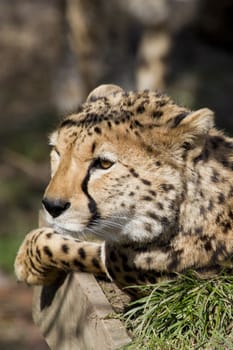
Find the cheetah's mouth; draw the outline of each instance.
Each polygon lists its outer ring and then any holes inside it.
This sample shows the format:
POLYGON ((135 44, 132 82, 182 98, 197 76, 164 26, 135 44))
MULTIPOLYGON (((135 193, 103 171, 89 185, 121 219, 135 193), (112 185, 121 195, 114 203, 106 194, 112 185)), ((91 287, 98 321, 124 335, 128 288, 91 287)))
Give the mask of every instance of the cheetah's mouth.
POLYGON ((45 211, 42 213, 43 219, 43 225, 51 227, 58 233, 71 236, 82 239, 89 240, 97 239, 100 240, 119 240, 122 236, 122 232, 127 224, 131 221, 131 218, 122 215, 118 216, 114 216, 109 218, 99 218, 99 217, 92 221, 90 226, 90 220, 87 224, 78 222, 75 218, 71 216, 67 217, 62 215, 58 218, 54 218, 45 211))
POLYGON ((68 221, 59 222, 58 220, 53 218, 45 210, 40 212, 40 220, 43 226, 50 227, 54 229, 57 233, 71 236, 76 237, 82 237, 84 234, 83 229, 76 223, 73 224, 68 221))
POLYGON ((62 220, 64 221, 60 222, 56 219, 53 219, 49 214, 48 216, 46 212, 44 216, 43 214, 43 225, 47 226, 48 227, 52 227, 57 233, 70 236, 81 239, 87 240, 100 239, 104 239, 105 237, 106 227, 103 227, 103 224, 95 222, 91 227, 83 225, 80 227, 81 225, 76 222, 72 222, 67 220, 62 220))

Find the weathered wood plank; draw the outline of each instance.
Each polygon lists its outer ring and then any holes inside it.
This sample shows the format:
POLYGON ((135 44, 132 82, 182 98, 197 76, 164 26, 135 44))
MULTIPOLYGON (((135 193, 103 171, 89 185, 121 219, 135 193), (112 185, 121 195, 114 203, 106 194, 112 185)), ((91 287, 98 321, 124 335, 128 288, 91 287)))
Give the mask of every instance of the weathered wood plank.
POLYGON ((120 320, 111 318, 113 312, 112 308, 95 279, 91 274, 81 273, 77 273, 64 276, 52 286, 48 287, 36 287, 34 292, 33 311, 33 317, 35 322, 39 327, 49 346, 53 350, 92 350, 118 349, 122 346, 127 344, 131 341, 123 325, 120 320))

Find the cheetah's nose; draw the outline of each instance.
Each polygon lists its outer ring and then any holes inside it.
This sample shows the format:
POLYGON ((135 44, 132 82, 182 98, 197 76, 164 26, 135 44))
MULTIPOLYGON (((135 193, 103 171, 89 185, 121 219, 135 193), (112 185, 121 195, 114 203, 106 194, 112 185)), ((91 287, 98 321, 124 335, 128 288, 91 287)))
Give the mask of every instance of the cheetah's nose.
POLYGON ((64 200, 53 199, 45 197, 42 201, 42 202, 44 206, 51 216, 55 218, 56 217, 60 216, 64 211, 70 207, 70 202, 62 201, 64 200))

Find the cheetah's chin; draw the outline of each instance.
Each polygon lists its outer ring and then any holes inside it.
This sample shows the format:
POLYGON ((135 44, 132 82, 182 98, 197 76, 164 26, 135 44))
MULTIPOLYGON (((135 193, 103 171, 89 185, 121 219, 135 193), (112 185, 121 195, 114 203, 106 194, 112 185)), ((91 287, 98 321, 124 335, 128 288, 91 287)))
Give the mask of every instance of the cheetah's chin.
POLYGON ((100 239, 99 235, 98 237, 92 233, 88 232, 85 230, 76 230, 70 229, 61 225, 55 224, 52 225, 52 226, 55 231, 60 234, 69 236, 80 239, 81 240, 92 240, 97 238, 100 239))

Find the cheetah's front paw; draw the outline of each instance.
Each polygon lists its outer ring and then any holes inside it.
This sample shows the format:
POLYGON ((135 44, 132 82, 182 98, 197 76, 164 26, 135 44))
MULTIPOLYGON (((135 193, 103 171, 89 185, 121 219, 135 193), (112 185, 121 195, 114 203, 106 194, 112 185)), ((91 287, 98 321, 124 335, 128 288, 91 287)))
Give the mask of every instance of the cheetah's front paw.
POLYGON ((39 246, 39 240, 40 236, 52 234, 53 230, 49 228, 41 228, 32 231, 26 236, 23 242, 20 247, 16 257, 14 266, 15 268, 15 273, 17 278, 19 282, 24 282, 30 285, 46 285, 50 284, 55 281, 60 273, 61 271, 51 266, 46 262, 42 261, 39 246))

